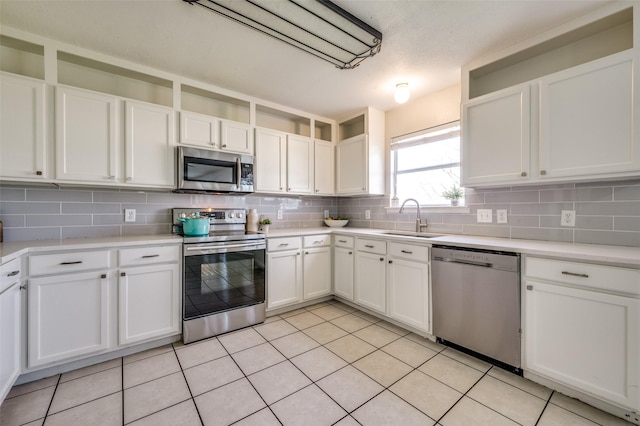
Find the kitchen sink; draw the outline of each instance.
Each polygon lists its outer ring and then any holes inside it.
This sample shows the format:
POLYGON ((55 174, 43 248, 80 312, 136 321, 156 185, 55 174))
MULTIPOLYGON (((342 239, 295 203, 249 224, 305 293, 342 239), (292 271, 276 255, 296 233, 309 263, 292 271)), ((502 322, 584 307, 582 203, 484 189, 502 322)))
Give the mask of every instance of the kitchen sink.
POLYGON ((428 238, 432 238, 441 237, 445 235, 439 234, 419 233, 415 232, 403 231, 405 232, 399 231, 388 231, 382 233, 386 235, 401 236, 409 237, 428 238))

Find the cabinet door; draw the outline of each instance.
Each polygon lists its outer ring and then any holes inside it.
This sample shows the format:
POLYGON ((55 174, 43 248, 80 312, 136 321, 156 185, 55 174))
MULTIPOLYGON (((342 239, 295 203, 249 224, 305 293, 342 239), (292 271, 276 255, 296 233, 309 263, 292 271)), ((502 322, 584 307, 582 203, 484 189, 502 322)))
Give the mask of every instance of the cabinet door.
POLYGON ((119 345, 125 345, 145 341, 155 338, 174 335, 180 333, 180 296, 181 288, 178 264, 169 264, 121 269, 119 279, 119 345))
POLYGON ((354 296, 354 254, 352 248, 334 247, 334 293, 339 296, 348 300, 353 300, 354 296))
POLYGON ((516 182, 526 182, 530 175, 530 88, 527 83, 477 98, 464 104, 462 108, 462 186, 474 186, 478 184, 486 184, 516 182))
POLYGON ((29 368, 60 361, 64 361, 79 356, 98 353, 108 349, 108 324, 109 312, 108 289, 109 282, 106 273, 88 272, 50 277, 30 279, 28 286, 28 364, 29 368))
POLYGON ((306 194, 311 194, 313 190, 313 148, 311 139, 299 136, 287 135, 287 192, 306 194))
POLYGON ((331 252, 329 247, 324 247, 315 249, 305 249, 303 259, 303 300, 308 300, 319 297, 326 296, 331 294, 331 271, 331 252))
POLYGON ((640 354, 640 300, 632 298, 531 281, 527 281, 525 295, 525 353, 524 368, 575 388, 623 406, 638 409, 639 403, 640 368, 638 361, 640 354))
POLYGON ((46 156, 45 105, 45 85, 43 81, 1 73, 0 80, 0 176, 4 178, 17 178, 28 180, 41 180, 50 177, 47 168, 46 156))
POLYGON ((640 170, 640 140, 634 132, 634 121, 633 52, 625 52, 540 79, 540 174, 542 178, 593 175, 606 175, 612 173, 640 170))
POLYGON ((3 401, 19 375, 21 371, 21 351, 22 347, 21 340, 22 333, 21 324, 22 324, 21 295, 20 283, 18 282, 11 287, 4 291, 0 296, 0 401, 3 401))
POLYGON ((284 252, 267 253, 267 309, 273 309, 282 307, 301 302, 302 300, 302 259, 300 251, 284 251, 284 252))
POLYGON ((220 135, 219 120, 214 117, 195 113, 182 111, 180 114, 180 144, 193 145, 212 149, 219 147, 220 135))
POLYGON ((366 135, 360 135, 341 142, 336 145, 336 165, 337 179, 336 190, 337 194, 359 194, 366 193, 368 189, 367 181, 368 171, 368 148, 366 135))
POLYGON ((431 332, 430 327, 429 269, 427 264, 395 258, 390 258, 388 268, 389 316, 406 324, 427 332, 431 332))
POLYGON ((335 157, 334 144, 332 143, 320 140, 314 140, 314 193, 317 195, 334 195, 335 157))
POLYGON ((375 311, 382 313, 386 313, 386 266, 385 257, 381 255, 362 252, 357 252, 356 257, 355 292, 355 302, 375 311))
POLYGON ((60 180, 75 181, 86 183, 115 183, 121 173, 119 163, 120 126, 118 116, 118 102, 116 97, 97 93, 63 87, 56 87, 56 178, 60 180))
POLYGON ((140 186, 160 187, 171 188, 175 187, 174 176, 175 162, 174 147, 175 143, 174 122, 174 113, 172 109, 150 104, 127 101, 126 105, 125 174, 125 183, 140 186))
POLYGON ((251 130, 249 126, 241 123, 226 121, 222 121, 220 126, 221 128, 221 149, 225 151, 229 151, 253 155, 253 141, 251 137, 251 130))
POLYGON ((286 178, 286 173, 285 169, 286 161, 286 134, 265 129, 256 129, 256 153, 255 188, 257 192, 285 192, 286 178))

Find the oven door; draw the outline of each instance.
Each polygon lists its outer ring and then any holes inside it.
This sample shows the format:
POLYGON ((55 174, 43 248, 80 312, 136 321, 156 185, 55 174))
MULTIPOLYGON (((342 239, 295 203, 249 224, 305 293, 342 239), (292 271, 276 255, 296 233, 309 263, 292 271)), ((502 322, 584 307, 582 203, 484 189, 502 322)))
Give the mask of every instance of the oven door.
POLYGON ((196 244, 185 244, 183 295, 183 317, 184 321, 265 302, 265 241, 196 244))

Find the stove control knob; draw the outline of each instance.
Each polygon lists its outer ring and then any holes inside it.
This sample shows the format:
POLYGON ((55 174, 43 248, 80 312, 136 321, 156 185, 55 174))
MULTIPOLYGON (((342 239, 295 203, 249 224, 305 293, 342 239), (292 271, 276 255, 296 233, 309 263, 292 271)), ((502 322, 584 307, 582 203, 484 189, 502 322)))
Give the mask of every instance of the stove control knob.
POLYGON ((237 213, 237 217, 240 218, 244 217, 243 216, 243 213, 237 213))

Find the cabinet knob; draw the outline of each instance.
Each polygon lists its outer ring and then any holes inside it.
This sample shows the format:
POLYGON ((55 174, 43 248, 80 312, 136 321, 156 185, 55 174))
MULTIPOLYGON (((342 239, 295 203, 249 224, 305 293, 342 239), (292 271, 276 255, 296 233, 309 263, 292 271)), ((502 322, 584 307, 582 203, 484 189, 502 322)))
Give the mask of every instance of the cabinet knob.
POLYGON ((366 190, 363 186, 362 190, 365 191, 366 190))
POLYGON ((310 253, 307 251, 304 253, 308 255, 310 253))
POLYGON ((42 176, 43 174, 43 172, 41 171, 36 171, 36 175, 38 176, 42 176))
POLYGON ((528 176, 527 175, 527 172, 521 172, 521 176, 524 177, 528 176))
POLYGON ((283 187, 280 187, 280 190, 283 190, 283 187))
POLYGON ((21 290, 26 290, 27 288, 27 284, 23 284, 25 285, 22 285, 18 288, 21 290))
POLYGON ((291 190, 290 186, 289 188, 287 188, 288 191, 292 191, 291 190))
POLYGON ((351 251, 349 251, 348 254, 351 255, 354 253, 351 251))
POLYGON ((316 189, 315 192, 319 192, 319 189, 316 189))
POLYGON ((225 148, 227 147, 227 144, 223 144, 222 147, 225 148))
POLYGON ((392 264, 392 260, 389 260, 388 263, 391 264, 392 264))
POLYGON ((384 261, 384 257, 383 259, 381 256, 380 261, 384 261))
POLYGON ((546 171, 545 170, 541 170, 540 173, 540 175, 546 175, 546 171))
POLYGON ((533 290, 533 286, 531 285, 527 285, 526 288, 528 290, 533 290))
POLYGON ((126 273, 125 272, 121 272, 120 275, 122 277, 126 276, 126 273))
POLYGON ((101 279, 106 279, 107 277, 107 275, 105 274, 101 274, 101 279))
POLYGON ((297 252, 296 255, 300 255, 300 252, 297 252))

